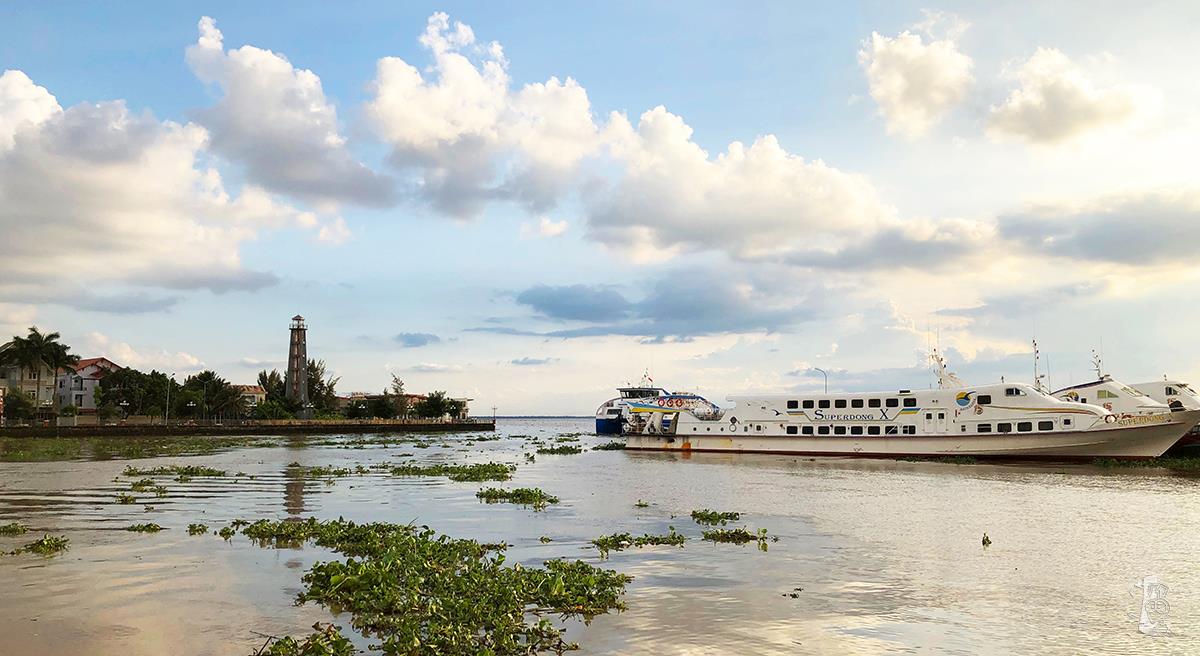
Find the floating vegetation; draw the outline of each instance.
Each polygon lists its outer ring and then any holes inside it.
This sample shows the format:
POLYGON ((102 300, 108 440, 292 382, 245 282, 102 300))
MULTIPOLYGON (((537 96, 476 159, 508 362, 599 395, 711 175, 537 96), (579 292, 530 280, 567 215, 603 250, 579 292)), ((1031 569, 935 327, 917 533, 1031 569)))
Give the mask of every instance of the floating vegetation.
POLYGON ((320 521, 310 518, 304 521, 258 522, 244 530, 261 540, 310 541, 348 556, 348 560, 318 563, 302 578, 306 588, 297 598, 298 603, 312 601, 351 613, 354 628, 380 637, 384 654, 444 653, 507 656, 555 652, 579 648, 564 640, 564 628, 554 625, 550 618, 590 617, 623 607, 620 598, 630 577, 579 561, 549 560, 542 569, 507 565, 497 546, 437 534, 426 527, 382 523, 358 524, 344 520, 320 521))
POLYGON ((155 523, 146 523, 142 524, 136 524, 125 528, 124 530, 131 532, 148 533, 156 533, 165 529, 161 526, 155 523))
POLYGON ((989 537, 986 532, 983 535, 981 542, 983 547, 987 547, 991 545, 993 541, 989 537))
POLYGON ((395 466, 390 469, 391 474, 401 476, 444 476, 454 481, 463 482, 501 481, 511 479, 511 474, 516 470, 516 466, 490 462, 478 464, 446 464, 418 465, 414 464, 395 466))
POLYGON ((540 536, 538 541, 544 544, 552 542, 553 540, 551 537, 547 536, 540 536))
POLYGON ((151 489, 155 492, 156 497, 162 498, 168 496, 168 489, 163 486, 156 486, 151 489))
POLYGON ((44 556, 53 556, 65 551, 69 548, 69 539, 64 536, 60 537, 45 535, 44 537, 9 553, 12 555, 17 555, 23 553, 32 553, 44 556))
POLYGON ((1195 472, 1200 471, 1200 457, 1170 456, 1159 457, 1141 460, 1129 460, 1109 458, 1099 458, 1092 461, 1093 465, 1104 468, 1155 468, 1168 469, 1176 471, 1195 472))
POLYGON ((947 464, 978 464, 979 460, 975 457, 971 456, 906 456, 897 459, 906 462, 933 462, 947 464))
POLYGON ((592 450, 597 451, 626 450, 626 443, 619 441, 610 441, 592 448, 592 450))
POLYGON ((741 514, 737 512, 720 512, 707 509, 700 510, 692 510, 691 517, 696 523, 713 526, 719 525, 723 526, 732 521, 737 521, 741 518, 741 514))
POLYGON ((156 486, 154 479, 144 478, 131 484, 131 490, 135 492, 143 492, 156 486))
POLYGON ((561 445, 562 446, 548 447, 539 447, 536 452, 537 454, 556 455, 569 455, 581 453, 583 449, 579 446, 561 445))
POLYGON ((313 625, 315 632, 299 641, 290 636, 281 638, 271 637, 265 645, 254 652, 252 656, 351 656, 357 653, 352 643, 341 633, 340 628, 331 624, 323 626, 319 622, 313 625))
POLYGON ((226 526, 219 530, 217 533, 220 537, 227 541, 231 539, 236 533, 236 529, 231 526, 226 526))
POLYGON ((569 432, 567 433, 560 433, 559 436, 561 438, 578 438, 584 434, 581 432, 569 432))
POLYGON ((536 463, 536 458, 535 454, 531 453, 524 453, 525 463, 536 463))
POLYGON ((363 475, 369 473, 368 469, 362 465, 357 465, 354 469, 343 467, 335 467, 331 465, 321 466, 308 466, 302 465, 297 462, 294 462, 287 465, 289 476, 294 476, 298 474, 303 477, 316 478, 347 477, 353 475, 363 475))
MULTIPOLYGON (((763 551, 767 550, 768 535, 766 529, 759 529, 755 534, 744 528, 738 528, 730 529, 720 528, 701 532, 704 540, 720 543, 744 544, 754 541, 758 541, 758 548, 763 551)), ((771 539, 777 542, 779 538, 775 537, 771 539)))
POLYGON ((638 501, 633 505, 638 508, 648 508, 651 504, 648 502, 638 499, 638 501))
POLYGON ((575 443, 580 442, 580 438, 577 436, 568 436, 564 437, 559 437, 554 440, 557 443, 575 443))
POLYGON ((203 535, 208 532, 208 525, 201 523, 193 523, 188 525, 187 531, 190 536, 203 535))
POLYGON ((209 467, 190 465, 184 466, 174 465, 154 468, 139 468, 132 466, 127 466, 122 473, 126 477, 141 476, 152 476, 175 475, 182 477, 226 477, 228 472, 209 467))
POLYGON ((681 546, 686 542, 686 537, 676 532, 673 526, 668 528, 670 532, 666 535, 655 535, 645 534, 635 538, 628 532, 611 534, 594 539, 590 543, 600 551, 601 557, 606 557, 609 551, 620 551, 633 546, 640 547, 659 545, 666 545, 681 546))
POLYGON ((136 499, 133 495, 126 493, 122 493, 117 495, 116 499, 117 503, 126 505, 135 503, 136 499))
POLYGON ((28 532, 28 527, 17 522, 13 522, 5 525, 0 525, 0 536, 11 536, 22 535, 28 532))
POLYGON ((538 488, 518 488, 512 489, 487 488, 477 491, 476 496, 483 501, 489 503, 506 502, 529 506, 538 511, 542 510, 549 504, 556 504, 560 501, 558 497, 546 493, 538 488))

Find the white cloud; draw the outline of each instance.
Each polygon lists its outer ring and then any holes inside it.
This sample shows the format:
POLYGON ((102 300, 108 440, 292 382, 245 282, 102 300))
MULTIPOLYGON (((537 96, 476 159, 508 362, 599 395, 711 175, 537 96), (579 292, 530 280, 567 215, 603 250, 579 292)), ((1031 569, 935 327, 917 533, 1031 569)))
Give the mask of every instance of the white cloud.
POLYGON ((409 367, 406 371, 421 373, 442 373, 457 372, 462 370, 462 366, 458 365, 453 365, 434 363, 421 363, 409 367))
POLYGON ((324 93, 320 78, 310 70, 295 68, 283 55, 248 45, 225 52, 222 35, 213 19, 205 16, 199 22, 199 40, 187 49, 186 60, 199 79, 219 86, 223 94, 214 106, 198 112, 198 120, 211 132, 212 150, 244 166, 250 180, 272 190, 322 204, 346 201, 371 206, 387 206, 394 202, 393 182, 379 175, 354 159, 338 129, 336 110, 324 93))
POLYGON ((537 225, 526 222, 523 222, 520 227, 520 233, 522 238, 550 238, 560 236, 566 232, 569 226, 567 220, 554 221, 547 217, 539 217, 537 225))
MULTIPOLYGON (((247 186, 236 196, 226 191, 217 170, 200 165, 207 143, 207 132, 197 125, 158 121, 148 113, 134 114, 120 100, 98 103, 81 103, 65 110, 40 103, 39 119, 16 123, 10 148, 0 150, 0 231, 4 236, 4 257, 0 259, 0 298, 50 299, 60 292, 99 291, 107 282, 173 288, 206 288, 216 291, 259 288, 275 281, 271 274, 247 270, 239 259, 239 244, 255 238, 261 228, 315 223, 313 216, 279 203, 259 187, 247 186)), ((9 76, 0 92, 20 99, 49 95, 22 76, 9 76)), ((0 107, 13 107, 10 96, 0 94, 0 107)))
POLYGON ((1157 93, 1144 87, 1126 86, 1097 87, 1074 62, 1058 49, 1039 47, 1030 58, 1007 73, 1018 84, 1001 104, 992 106, 988 120, 988 134, 996 138, 1013 137, 1034 143, 1052 144, 1071 140, 1092 132, 1129 124, 1140 115, 1149 113, 1157 102, 1157 93))
POLYGON ((7 342, 12 335, 25 335, 28 327, 34 325, 37 314, 37 309, 35 305, 8 303, 0 303, 0 344, 7 342))
POLYGON ((859 53, 859 62, 866 74, 870 92, 887 124, 888 134, 898 134, 910 139, 919 137, 964 99, 972 82, 972 59, 958 49, 957 39, 966 28, 966 23, 948 15, 926 13, 926 21, 916 26, 917 31, 925 31, 928 39, 907 30, 894 37, 886 37, 874 31, 859 53), (947 22, 946 34, 941 38, 932 37, 932 29, 947 22))
POLYGON ((336 245, 340 245, 350 238, 351 232, 342 217, 336 217, 319 228, 317 237, 318 241, 336 245))
POLYGON ((120 365, 145 371, 156 369, 169 373, 200 371, 204 366, 204 362, 196 356, 183 351, 171 352, 164 349, 136 349, 127 343, 114 340, 100 332, 89 332, 84 337, 83 347, 72 348, 74 352, 84 357, 106 357, 120 365))
POLYGON ((44 122, 62 111, 56 100, 45 88, 38 86, 21 70, 6 70, 0 77, 0 151, 12 149, 14 136, 18 130, 32 127, 44 122))
POLYGON ((551 77, 546 83, 529 84, 514 92, 510 87, 507 63, 499 43, 478 44, 470 27, 458 21, 452 26, 446 13, 431 15, 421 42, 435 59, 428 80, 417 67, 395 56, 379 59, 366 114, 377 132, 393 149, 392 161, 400 167, 419 170, 418 193, 440 211, 460 219, 477 215, 488 200, 513 199, 537 211, 552 207, 572 180, 579 162, 597 149, 599 137, 585 90, 574 80, 551 77))

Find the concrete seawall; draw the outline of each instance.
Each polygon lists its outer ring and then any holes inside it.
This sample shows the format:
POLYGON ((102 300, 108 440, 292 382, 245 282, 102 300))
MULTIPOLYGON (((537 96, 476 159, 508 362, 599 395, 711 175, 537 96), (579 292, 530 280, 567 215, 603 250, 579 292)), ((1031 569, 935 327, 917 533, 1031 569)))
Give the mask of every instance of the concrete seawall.
POLYGON ((400 422, 394 423, 372 422, 296 422, 273 424, 217 425, 134 425, 14 427, 0 428, 0 437, 116 437, 123 436, 136 437, 209 435, 218 436, 307 434, 308 435, 349 433, 359 434, 370 433, 413 433, 495 431, 494 421, 475 422, 400 422))

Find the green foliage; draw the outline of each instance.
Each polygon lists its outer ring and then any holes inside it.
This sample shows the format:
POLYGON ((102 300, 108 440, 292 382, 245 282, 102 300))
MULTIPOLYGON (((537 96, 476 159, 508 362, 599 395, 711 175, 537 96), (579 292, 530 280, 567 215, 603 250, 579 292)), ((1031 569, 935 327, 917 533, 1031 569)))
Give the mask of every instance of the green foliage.
POLYGON ((231 526, 226 526, 219 530, 218 533, 219 536, 228 541, 236 534, 236 529, 231 526))
POLYGON ((437 535, 426 527, 378 523, 360 525, 344 520, 319 522, 312 518, 304 521, 258 522, 244 532, 262 543, 310 541, 348 556, 348 560, 318 563, 302 578, 306 588, 298 597, 299 602, 313 601, 351 613, 353 627, 380 637, 383 654, 487 654, 509 656, 556 652, 578 647, 564 641, 564 629, 553 624, 549 618, 589 617, 624 607, 619 600, 630 577, 578 561, 547 560, 541 569, 506 565, 500 546, 437 535))
POLYGON ((738 521, 742 515, 737 512, 720 512, 707 509, 701 510, 692 510, 691 517, 696 523, 714 526, 719 524, 723 526, 732 521, 738 521))
POLYGON ((313 405, 315 413, 327 413, 336 411, 337 403, 336 386, 341 378, 326 375, 326 363, 322 360, 309 359, 307 363, 307 381, 309 402, 313 405))
POLYGON ((283 403, 270 399, 257 404, 253 412, 254 418, 262 420, 272 420, 293 419, 294 415, 283 403))
POLYGON ((227 471, 204 466, 192 465, 183 466, 177 465, 171 465, 152 468, 139 468, 129 465, 123 470, 122 475, 127 477, 140 476, 155 476, 174 475, 192 477, 227 477, 227 471))
POLYGON ((447 397, 445 391, 433 391, 427 395, 424 399, 418 401, 413 407, 413 411, 416 416, 423 418, 440 418, 452 413, 456 408, 457 404, 447 397))
POLYGON ((648 502, 639 499, 634 505, 638 508, 648 508, 651 504, 648 502))
POLYGON ((124 505, 128 505, 132 504, 136 502, 136 498, 132 495, 127 493, 122 493, 117 495, 116 499, 117 503, 124 505))
POLYGON ((258 375, 257 380, 258 385, 263 388, 266 394, 266 400, 282 407, 287 408, 286 390, 286 384, 284 378, 278 371, 273 369, 269 372, 265 370, 261 371, 258 375))
POLYGON ((558 497, 546 493, 539 488, 518 488, 512 489, 487 488, 479 490, 476 494, 477 498, 489 503, 506 502, 529 506, 536 510, 542 510, 549 504, 556 504, 560 501, 558 497))
POLYGON ((28 530, 28 527, 17 522, 13 522, 5 525, 0 525, 0 536, 13 536, 25 534, 28 530))
POLYGON ((616 441, 612 441, 593 447, 593 450, 601 451, 620 450, 626 449, 626 445, 624 442, 616 441))
POLYGON ((193 523, 188 525, 188 533, 190 536, 203 535, 207 533, 209 526, 202 523, 193 523))
POLYGON ((69 548, 69 539, 64 536, 60 537, 45 535, 43 538, 27 544, 25 546, 11 552, 12 555, 17 555, 21 553, 32 553, 44 556, 53 556, 65 551, 69 548))
POLYGON ((537 448, 536 454, 557 455, 564 455, 579 454, 583 451, 582 447, 569 445, 562 445, 558 446, 537 448))
POLYGON ((179 415, 196 416, 206 420, 222 420, 235 419, 245 415, 245 404, 240 392, 237 388, 211 370, 206 370, 189 377, 184 381, 177 406, 180 410, 179 415), (189 407, 188 402, 197 404, 189 407))
POLYGON ((15 387, 11 387, 6 392, 4 399, 4 417, 9 420, 16 421, 27 421, 33 419, 36 413, 36 407, 32 400, 19 389, 15 387))
POLYGON ((516 470, 516 466, 490 462, 473 464, 451 464, 441 463, 429 465, 423 465, 409 464, 392 467, 390 473, 394 475, 407 476, 445 476, 454 481, 463 482, 502 481, 510 479, 512 473, 516 470))
POLYGON ((668 535, 657 535, 645 534, 636 538, 627 532, 611 534, 594 539, 590 543, 600 551, 601 557, 606 557, 610 551, 620 551, 633 546, 640 547, 659 545, 666 545, 681 546, 686 542, 686 537, 676 532, 674 527, 670 527, 668 535))
MULTIPOLYGON (((716 529, 703 531, 702 536, 704 540, 720 543, 726 543, 743 544, 754 541, 758 541, 758 548, 763 551, 767 550, 768 535, 766 529, 759 529, 757 533, 753 533, 744 528, 737 528, 731 529, 720 528, 716 529)), ((778 537, 773 539, 778 542, 778 537)))
POLYGON ((131 484, 131 490, 135 492, 143 492, 152 488, 155 487, 155 481, 149 478, 145 478, 131 484))
POLYGON ((386 391, 381 396, 370 399, 367 403, 367 411, 371 417, 385 419, 391 419, 396 417, 397 411, 394 399, 390 393, 386 391))
POLYGON ((298 640, 290 636, 271 640, 264 648, 255 652, 252 656, 351 656, 357 653, 352 643, 341 633, 340 628, 330 624, 323 627, 318 623, 313 627, 316 631, 302 640, 298 640))
POLYGON ((147 374, 132 368, 128 367, 111 372, 102 378, 96 390, 96 401, 99 408, 108 407, 113 416, 124 410, 133 415, 161 415, 166 406, 169 386, 172 403, 177 400, 180 385, 170 380, 166 374, 156 371, 147 374), (121 406, 122 401, 129 405, 121 406))
POLYGON ((156 533, 165 529, 161 526, 155 523, 146 523, 142 524, 137 524, 129 526, 125 530, 130 532, 151 533, 156 533))
POLYGON ((1091 464, 1104 468, 1161 468, 1187 472, 1200 471, 1200 457, 1172 456, 1163 456, 1155 458, 1140 460, 1131 460, 1107 458, 1094 459, 1091 464))
POLYGON ((60 409, 60 415, 66 417, 72 417, 77 416, 79 410, 76 406, 72 405, 66 405, 60 409))
POLYGON ((409 401, 405 391, 403 380, 394 374, 391 375, 392 380, 388 390, 392 397, 397 417, 407 418, 412 411, 409 405, 409 401))
POLYGON ((17 367, 27 373, 39 372, 43 364, 52 374, 62 368, 68 368, 78 363, 80 357, 70 353, 70 347, 58 341, 61 337, 58 332, 42 333, 36 326, 32 326, 25 337, 13 335, 9 348, 0 353, 0 367, 17 367))

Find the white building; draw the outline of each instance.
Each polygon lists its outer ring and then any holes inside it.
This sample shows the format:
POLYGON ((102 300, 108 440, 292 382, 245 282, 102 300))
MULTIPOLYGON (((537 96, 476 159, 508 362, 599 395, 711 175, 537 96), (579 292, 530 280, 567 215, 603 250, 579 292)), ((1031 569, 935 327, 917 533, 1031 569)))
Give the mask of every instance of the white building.
MULTIPOLYGON (((25 395, 33 402, 36 407, 49 409, 54 405, 55 377, 50 368, 40 363, 37 370, 27 369, 18 366, 0 367, 0 387, 5 388, 10 393, 20 393, 25 395)), ((0 354, 12 347, 12 342, 0 344, 0 354)))
POLYGON ((107 374, 123 368, 104 357, 81 359, 73 370, 62 369, 58 375, 55 393, 55 404, 58 409, 68 406, 74 406, 80 414, 93 414, 97 410, 95 392, 101 381, 107 374))

